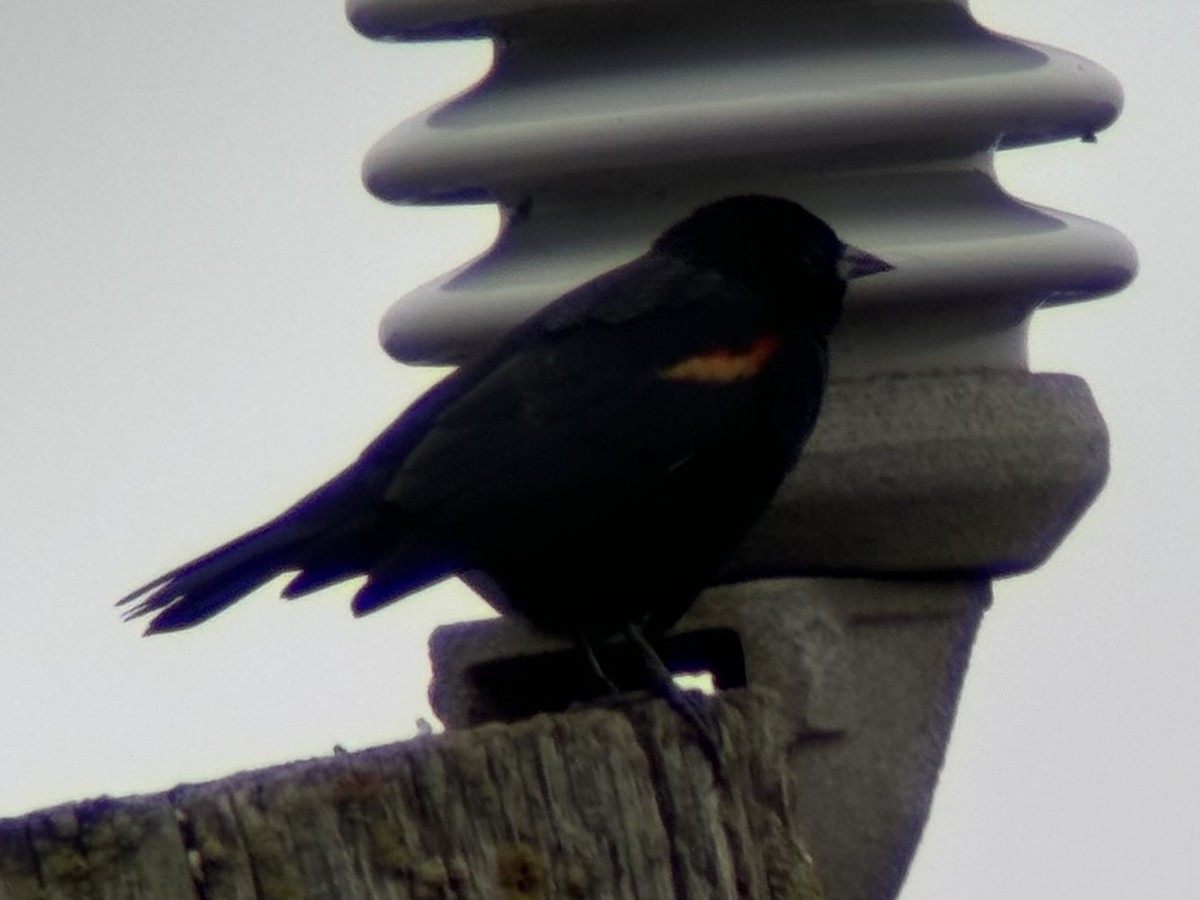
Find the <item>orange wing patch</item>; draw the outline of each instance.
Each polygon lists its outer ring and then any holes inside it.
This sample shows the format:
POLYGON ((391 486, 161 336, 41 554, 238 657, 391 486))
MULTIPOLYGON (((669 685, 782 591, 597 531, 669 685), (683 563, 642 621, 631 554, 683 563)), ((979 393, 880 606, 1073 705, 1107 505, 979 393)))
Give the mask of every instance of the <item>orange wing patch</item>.
POLYGON ((771 333, 758 338, 744 349, 732 350, 728 348, 719 348, 686 358, 658 372, 658 376, 666 380, 721 384, 728 383, 752 377, 759 373, 777 351, 781 342, 780 337, 771 333))

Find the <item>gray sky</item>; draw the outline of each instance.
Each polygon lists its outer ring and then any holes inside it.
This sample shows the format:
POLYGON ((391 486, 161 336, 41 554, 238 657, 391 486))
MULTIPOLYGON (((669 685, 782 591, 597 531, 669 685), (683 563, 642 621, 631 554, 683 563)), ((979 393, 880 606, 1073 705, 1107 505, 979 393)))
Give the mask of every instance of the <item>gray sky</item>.
MULTIPOLYGON (((490 208, 390 208, 370 198, 358 182, 361 155, 390 125, 464 87, 487 70, 486 44, 377 45, 355 35, 336 0, 217 0, 192 8, 116 0, 87 9, 55 0, 0 9, 0 197, 1 412, 6 431, 0 468, 0 598, 1 817, 70 799, 154 790, 261 765, 398 739, 425 710, 426 634, 434 622, 486 614, 486 606, 450 584, 359 621, 348 615, 345 589, 288 605, 260 594, 193 632, 146 641, 115 615, 111 601, 146 579, 270 516, 342 466, 438 373, 400 368, 377 349, 377 321, 394 298, 487 247, 497 222, 490 208)), ((1001 582, 975 651, 932 820, 903 897, 1190 897, 1200 879, 1200 729, 1196 714, 1200 614, 1192 555, 1200 543, 1197 394, 1199 317, 1190 270, 1198 254, 1195 73, 1200 7, 1184 0, 1119 3, 995 1, 972 5, 985 25, 1097 59, 1124 82, 1126 113, 1095 145, 1071 144, 1001 156, 1002 184, 1021 198, 1105 221, 1130 235, 1142 256, 1139 280, 1120 296, 1036 315, 1032 339, 1033 369, 1077 372, 1089 380, 1112 431, 1112 474, 1105 492, 1053 559, 1036 573, 1001 582)))

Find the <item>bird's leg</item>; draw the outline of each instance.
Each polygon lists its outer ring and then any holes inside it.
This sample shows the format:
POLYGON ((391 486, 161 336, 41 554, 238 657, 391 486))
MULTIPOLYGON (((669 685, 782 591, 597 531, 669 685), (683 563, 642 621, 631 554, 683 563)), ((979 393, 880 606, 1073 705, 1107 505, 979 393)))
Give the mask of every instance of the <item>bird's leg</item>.
POLYGON ((706 756, 717 771, 721 770, 720 737, 718 728, 709 708, 698 692, 682 690, 676 683, 670 671, 647 639, 638 625, 630 623, 624 630, 625 636, 640 653, 650 679, 649 687, 653 693, 666 700, 669 705, 693 730, 699 739, 706 756))
POLYGON ((580 632, 575 635, 575 643, 582 653, 587 663, 589 669, 598 684, 602 686, 605 692, 612 697, 621 693, 620 689, 605 672, 598 659, 592 642, 584 633, 580 632))

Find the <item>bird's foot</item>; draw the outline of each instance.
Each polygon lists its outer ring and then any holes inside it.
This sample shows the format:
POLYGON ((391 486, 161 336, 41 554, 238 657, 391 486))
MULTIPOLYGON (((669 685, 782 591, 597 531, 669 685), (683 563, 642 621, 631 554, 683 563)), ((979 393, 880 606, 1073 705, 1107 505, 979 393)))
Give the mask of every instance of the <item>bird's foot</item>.
POLYGON ((615 682, 607 675, 600 663, 591 640, 585 635, 580 633, 575 636, 575 643, 583 654, 591 674, 600 688, 603 695, 611 698, 620 695, 622 692, 615 682))
POLYGON ((649 688, 653 694, 665 700, 674 712, 688 724, 697 738, 706 757, 717 773, 722 771, 721 739, 719 726, 710 703, 699 691, 684 690, 676 683, 672 674, 638 626, 631 624, 625 628, 625 635, 632 645, 639 651, 649 677, 649 688))

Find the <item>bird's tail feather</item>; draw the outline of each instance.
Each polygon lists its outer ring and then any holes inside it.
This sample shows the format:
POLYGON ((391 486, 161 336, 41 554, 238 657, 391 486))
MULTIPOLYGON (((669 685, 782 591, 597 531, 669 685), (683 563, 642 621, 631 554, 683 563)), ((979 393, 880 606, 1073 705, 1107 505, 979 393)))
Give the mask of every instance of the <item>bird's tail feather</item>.
POLYGON ((296 507, 282 516, 149 582, 118 601, 118 605, 135 604, 126 611, 126 620, 154 613, 147 634, 183 629, 209 618, 276 576, 289 570, 297 573, 281 592, 285 598, 297 597, 355 576, 368 575, 368 580, 353 600, 355 615, 364 614, 453 573, 456 565, 435 545, 406 534, 404 520, 372 513, 348 516, 339 526, 331 527, 329 509, 310 504, 296 507))
POLYGON ((376 559, 368 570, 368 580, 359 588, 352 601, 352 610, 356 616, 365 615, 417 590, 452 575, 459 567, 441 551, 417 539, 410 538, 398 544, 388 553, 376 559))
POLYGON ((353 523, 331 534, 314 541, 305 554, 303 569, 282 589, 282 596, 291 599, 323 588, 343 580, 360 575, 369 570, 373 559, 379 553, 378 540, 372 540, 370 536, 381 534, 377 523, 369 519, 353 523))
POLYGON ((289 522, 274 520, 143 585, 118 601, 119 606, 137 602, 125 613, 126 620, 157 612, 147 629, 147 633, 178 630, 207 619, 280 573, 300 566, 296 551, 308 536, 289 522))

